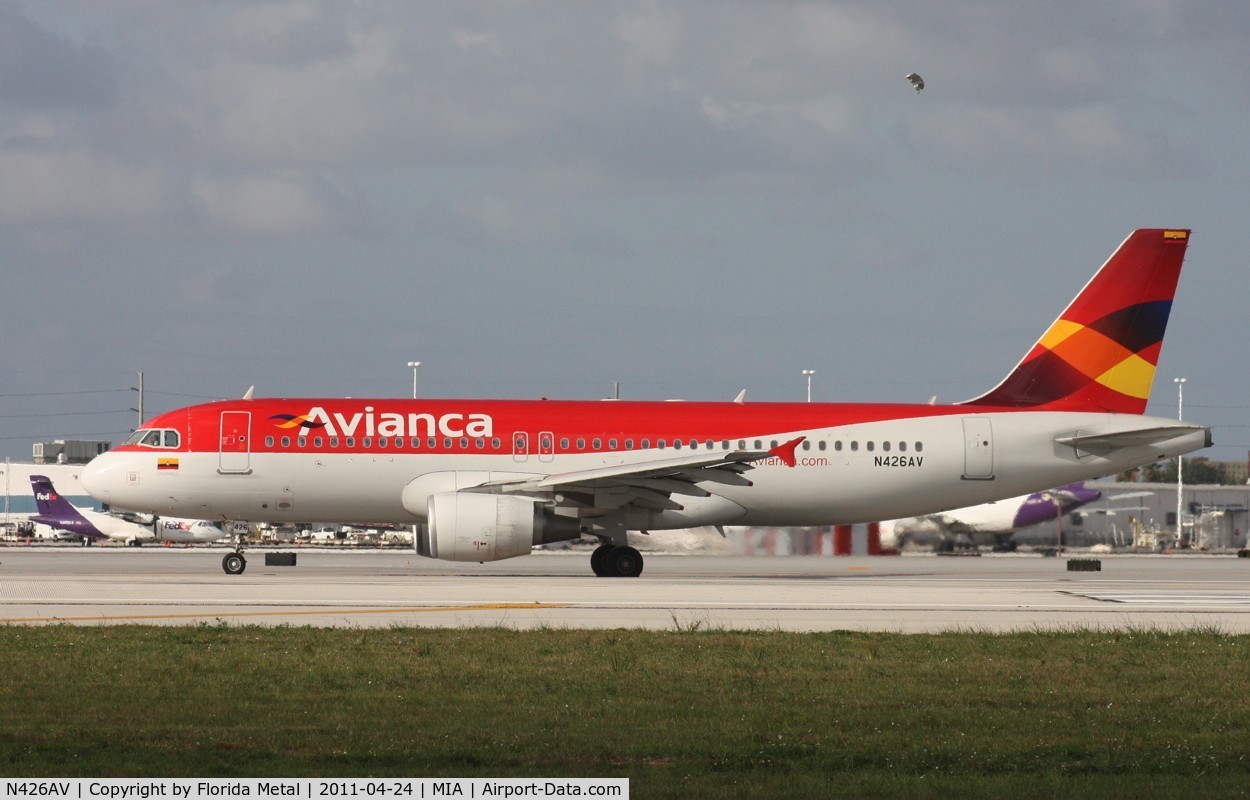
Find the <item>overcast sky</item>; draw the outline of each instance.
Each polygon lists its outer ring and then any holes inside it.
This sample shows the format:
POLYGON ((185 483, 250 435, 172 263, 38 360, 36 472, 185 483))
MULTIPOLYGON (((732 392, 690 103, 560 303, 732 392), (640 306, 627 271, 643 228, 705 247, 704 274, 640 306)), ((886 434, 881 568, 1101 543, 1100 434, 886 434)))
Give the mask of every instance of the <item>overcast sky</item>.
POLYGON ((1058 2, 224 2, 40 0, 0 4, 0 456, 25 461, 38 438, 121 438, 136 422, 138 371, 145 372, 149 413, 255 389, 258 396, 409 396, 415 359, 423 396, 604 398, 619 380, 623 397, 708 399, 801 400, 812 368, 814 400, 959 401, 995 386, 1133 228, 1186 226, 1195 229, 1155 382, 1151 413, 1176 415, 1175 376, 1186 376, 1185 417, 1214 426, 1213 459, 1242 460, 1250 448, 1247 243, 1250 198, 1250 5, 1243 0, 1058 2), (903 77, 914 69, 928 84, 918 95, 903 77))

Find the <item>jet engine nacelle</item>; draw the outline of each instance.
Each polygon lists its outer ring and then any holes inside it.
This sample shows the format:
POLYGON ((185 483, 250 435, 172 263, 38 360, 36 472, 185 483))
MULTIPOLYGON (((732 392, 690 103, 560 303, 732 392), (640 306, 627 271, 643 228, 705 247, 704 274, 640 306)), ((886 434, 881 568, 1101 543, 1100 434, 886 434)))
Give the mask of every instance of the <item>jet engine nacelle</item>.
POLYGON ((521 497, 463 492, 441 492, 430 496, 428 503, 428 523, 413 540, 418 555, 445 560, 483 562, 505 559, 529 554, 535 545, 578 538, 581 533, 579 519, 555 515, 532 499, 521 497))

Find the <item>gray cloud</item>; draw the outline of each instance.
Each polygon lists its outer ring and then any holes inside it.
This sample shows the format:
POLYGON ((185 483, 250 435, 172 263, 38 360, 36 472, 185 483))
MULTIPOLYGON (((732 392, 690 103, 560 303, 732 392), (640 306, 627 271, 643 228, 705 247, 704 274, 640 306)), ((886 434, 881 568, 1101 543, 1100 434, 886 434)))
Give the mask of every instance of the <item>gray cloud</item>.
MULTIPOLYGON (((1190 224, 1198 228, 1161 371, 1202 363, 1209 318, 1236 320, 1246 161, 1250 10, 1233 0, 1028 4, 965 2, 471 3, 46 1, 0 6, 0 237, 7 259, 0 368, 14 387, 128 382, 140 367, 171 392, 232 395, 259 381, 261 392, 402 392, 410 379, 402 364, 419 357, 430 393, 596 396, 620 378, 628 395, 730 397, 745 384, 756 399, 799 396, 798 368, 819 369, 819 397, 910 399, 965 397, 997 381, 1132 226, 1190 224), (64 370, 52 378, 28 356, 38 348, 64 370), (918 96, 902 77, 916 69, 929 84, 918 96)), ((1206 384, 1245 394, 1247 380, 1207 366, 1206 384)))

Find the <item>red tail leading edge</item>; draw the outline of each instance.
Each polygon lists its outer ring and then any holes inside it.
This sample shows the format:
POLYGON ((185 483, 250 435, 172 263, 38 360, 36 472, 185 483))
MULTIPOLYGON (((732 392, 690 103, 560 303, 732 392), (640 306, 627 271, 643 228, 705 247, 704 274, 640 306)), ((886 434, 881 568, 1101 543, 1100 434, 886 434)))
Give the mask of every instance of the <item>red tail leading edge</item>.
POLYGON ((1130 414, 1144 414, 1190 234, 1188 229, 1142 229, 1127 238, 1005 380, 989 393, 970 401, 966 405, 1101 411, 1130 414))

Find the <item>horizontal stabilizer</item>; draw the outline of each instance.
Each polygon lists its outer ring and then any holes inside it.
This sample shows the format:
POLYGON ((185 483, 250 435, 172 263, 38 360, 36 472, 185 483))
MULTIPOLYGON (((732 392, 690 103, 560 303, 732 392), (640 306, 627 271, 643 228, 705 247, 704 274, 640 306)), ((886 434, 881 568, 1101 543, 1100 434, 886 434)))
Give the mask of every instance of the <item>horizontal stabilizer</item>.
POLYGON ((1135 446, 1149 446, 1200 431, 1205 431, 1205 446, 1211 446, 1212 442, 1209 429, 1202 426, 1177 424, 1110 433, 1066 436, 1057 438, 1055 442, 1091 453, 1102 453, 1135 446))

